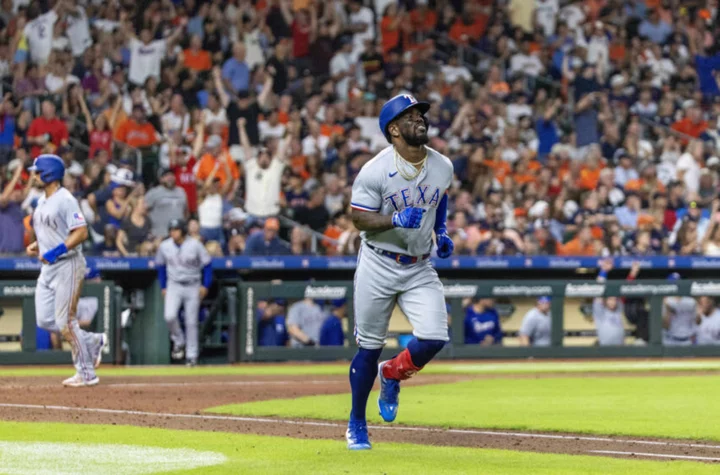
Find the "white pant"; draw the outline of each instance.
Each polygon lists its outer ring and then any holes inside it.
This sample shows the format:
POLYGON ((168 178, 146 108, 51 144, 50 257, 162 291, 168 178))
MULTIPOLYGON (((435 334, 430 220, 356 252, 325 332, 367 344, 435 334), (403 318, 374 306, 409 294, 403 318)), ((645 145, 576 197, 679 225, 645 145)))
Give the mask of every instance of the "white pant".
POLYGON ((76 318, 77 306, 83 284, 86 267, 84 258, 80 253, 72 256, 62 259, 51 265, 43 264, 41 270, 35 293, 36 319, 38 326, 51 332, 60 332, 65 339, 71 344, 73 363, 78 373, 87 381, 95 378, 94 363, 91 353, 91 349, 96 342, 95 334, 87 332, 81 329, 76 318))
POLYGON ((415 264, 405 265, 395 262, 390 258, 378 254, 363 243, 359 256, 354 283, 354 304, 355 334, 358 346, 367 349, 379 349, 385 345, 390 318, 396 302, 413 326, 413 334, 416 338, 448 341, 448 328, 447 313, 442 284, 429 259, 419 261, 415 264))
POLYGON ((199 353, 198 344, 198 318, 200 303, 199 292, 200 288, 200 284, 185 285, 169 281, 167 285, 165 300, 164 318, 168 325, 172 342, 176 346, 186 346, 186 359, 196 359, 199 353), (183 334, 178 318, 178 314, 181 306, 185 309, 185 325, 186 335, 183 334))

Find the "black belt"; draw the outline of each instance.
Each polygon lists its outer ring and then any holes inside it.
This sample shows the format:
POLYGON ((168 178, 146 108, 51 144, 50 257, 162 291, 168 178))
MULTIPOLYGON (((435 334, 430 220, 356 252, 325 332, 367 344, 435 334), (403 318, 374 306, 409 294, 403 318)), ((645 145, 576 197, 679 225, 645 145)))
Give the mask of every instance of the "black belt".
POLYGON ((171 281, 171 283, 172 283, 185 286, 196 285, 200 285, 200 281, 194 280, 192 281, 171 281))
POLYGON ((427 259, 430 255, 430 253, 425 254, 421 256, 413 256, 387 251, 382 249, 376 248, 366 243, 366 244, 370 249, 379 254, 392 259, 398 263, 405 265, 415 264, 419 261, 427 259))

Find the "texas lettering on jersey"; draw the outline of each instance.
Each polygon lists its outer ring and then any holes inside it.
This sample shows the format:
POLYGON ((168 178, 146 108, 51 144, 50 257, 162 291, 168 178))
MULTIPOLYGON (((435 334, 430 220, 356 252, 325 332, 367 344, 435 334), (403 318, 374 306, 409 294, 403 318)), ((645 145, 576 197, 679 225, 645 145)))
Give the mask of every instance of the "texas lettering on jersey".
POLYGON ((417 186, 414 194, 415 196, 411 198, 411 188, 407 187, 400 190, 384 196, 383 201, 389 202, 396 211, 409 207, 425 205, 431 207, 437 207, 441 197, 441 191, 438 186, 432 187, 429 185, 422 184, 417 186), (412 198, 414 202, 410 202, 412 198))

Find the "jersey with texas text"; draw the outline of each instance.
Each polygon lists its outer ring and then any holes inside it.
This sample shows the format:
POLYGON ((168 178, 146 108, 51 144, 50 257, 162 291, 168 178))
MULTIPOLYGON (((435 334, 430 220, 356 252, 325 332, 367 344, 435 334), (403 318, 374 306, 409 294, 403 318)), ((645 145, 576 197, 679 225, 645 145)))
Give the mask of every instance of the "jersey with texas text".
POLYGON ((412 181, 407 181, 397 169, 396 162, 401 166, 410 167, 404 162, 396 159, 394 146, 389 146, 363 166, 353 184, 351 205, 354 209, 369 212, 378 212, 383 215, 390 215, 405 208, 414 206, 426 209, 420 228, 416 229, 395 228, 380 232, 362 232, 361 236, 364 241, 374 247, 388 251, 417 256, 429 253, 432 247, 432 237, 435 220, 435 213, 440 201, 450 188, 453 177, 453 166, 449 159, 435 150, 427 147, 427 161, 419 175, 412 181))
MULTIPOLYGON (((71 231, 87 225, 77 200, 66 188, 61 187, 48 198, 44 195, 40 197, 32 218, 33 228, 39 248, 40 256, 64 242, 68 237, 71 231)), ((71 255, 81 252, 81 246, 77 246, 67 254, 71 255)))

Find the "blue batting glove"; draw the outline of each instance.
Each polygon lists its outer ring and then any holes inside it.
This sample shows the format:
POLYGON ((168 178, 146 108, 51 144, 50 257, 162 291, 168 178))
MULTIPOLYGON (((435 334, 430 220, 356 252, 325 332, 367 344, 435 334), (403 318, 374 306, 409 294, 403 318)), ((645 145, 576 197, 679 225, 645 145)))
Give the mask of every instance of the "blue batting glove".
POLYGON ((442 233, 437 235, 437 256, 444 259, 450 257, 454 250, 454 244, 451 238, 446 233, 442 233))
POLYGON ((67 246, 63 243, 45 253, 42 257, 46 261, 50 264, 54 264, 57 260, 60 257, 64 254, 68 252, 67 246))
POLYGON ((426 211, 425 209, 421 208, 410 207, 394 213, 392 219, 392 223, 394 227, 416 229, 420 227, 423 216, 426 211))

